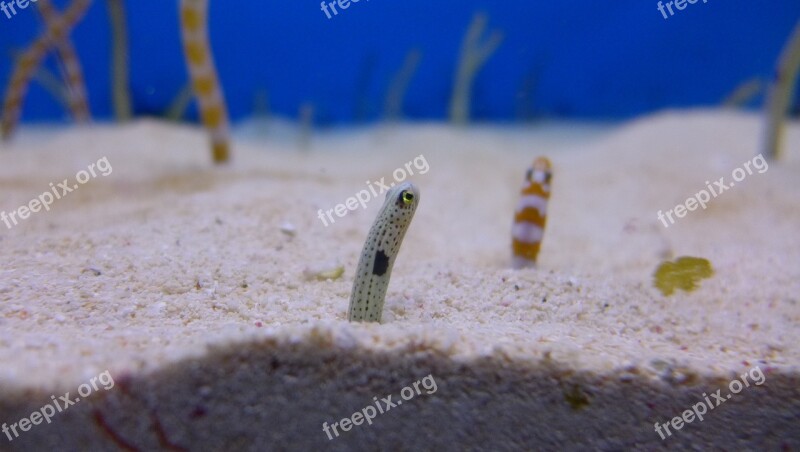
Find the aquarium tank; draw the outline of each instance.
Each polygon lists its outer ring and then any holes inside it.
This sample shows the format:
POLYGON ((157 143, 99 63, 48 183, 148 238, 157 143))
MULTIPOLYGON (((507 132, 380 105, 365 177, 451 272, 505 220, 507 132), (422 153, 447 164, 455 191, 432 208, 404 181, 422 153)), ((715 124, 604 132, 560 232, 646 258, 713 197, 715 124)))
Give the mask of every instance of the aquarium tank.
POLYGON ((800 125, 800 1, 660 0, 606 2, 355 0, 265 1, 0 0, 0 451, 289 450, 800 450, 800 125))

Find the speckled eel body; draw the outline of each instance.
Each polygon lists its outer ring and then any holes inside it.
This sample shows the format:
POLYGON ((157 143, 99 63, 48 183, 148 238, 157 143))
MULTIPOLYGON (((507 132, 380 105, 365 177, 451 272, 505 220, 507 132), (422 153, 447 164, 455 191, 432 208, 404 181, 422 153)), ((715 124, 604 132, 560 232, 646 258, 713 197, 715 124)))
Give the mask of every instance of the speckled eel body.
POLYGON ((349 321, 359 321, 381 322, 385 297, 395 259, 414 214, 419 201, 419 191, 412 183, 406 182, 390 189, 387 194, 383 205, 369 233, 359 260, 349 306, 349 321))

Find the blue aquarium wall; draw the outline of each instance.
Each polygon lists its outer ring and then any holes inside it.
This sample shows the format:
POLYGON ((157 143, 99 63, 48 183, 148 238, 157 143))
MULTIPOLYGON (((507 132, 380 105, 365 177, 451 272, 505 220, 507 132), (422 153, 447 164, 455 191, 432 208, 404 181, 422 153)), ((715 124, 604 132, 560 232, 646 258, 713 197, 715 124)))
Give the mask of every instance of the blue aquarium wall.
MULTIPOLYGON (((387 87, 411 48, 421 51, 420 65, 409 85, 403 112, 411 120, 440 120, 446 117, 462 38, 475 12, 485 12, 489 19, 487 31, 501 30, 505 40, 477 76, 472 94, 472 117, 477 120, 506 121, 544 117, 608 119, 628 117, 664 108, 717 105, 740 84, 755 77, 770 81, 779 52, 800 16, 800 1, 698 0, 669 16, 653 0, 582 1, 362 0, 328 18, 317 0, 267 1, 210 1, 210 28, 213 50, 233 120, 252 115, 259 98, 267 100, 269 114, 295 118, 302 104, 313 104, 318 124, 342 124, 381 119, 387 87)), ((177 2, 160 0, 126 1, 129 42, 130 89, 135 115, 162 115, 187 80, 178 27, 177 2)), ((112 118, 111 58, 111 33, 106 1, 96 0, 72 35, 84 69, 93 117, 112 118)), ((12 55, 28 46, 43 30, 36 8, 30 7, 9 18, 0 12, 0 82, 4 91, 11 72, 12 55)), ((62 107, 39 83, 33 82, 24 108, 23 121, 61 120, 67 116, 62 107)), ((46 67, 57 72, 57 62, 50 56, 46 67)), ((197 118, 194 107, 187 117, 197 118)), ((54 1, 61 10, 66 2, 54 1)), ((750 105, 760 105, 759 96, 750 105)))

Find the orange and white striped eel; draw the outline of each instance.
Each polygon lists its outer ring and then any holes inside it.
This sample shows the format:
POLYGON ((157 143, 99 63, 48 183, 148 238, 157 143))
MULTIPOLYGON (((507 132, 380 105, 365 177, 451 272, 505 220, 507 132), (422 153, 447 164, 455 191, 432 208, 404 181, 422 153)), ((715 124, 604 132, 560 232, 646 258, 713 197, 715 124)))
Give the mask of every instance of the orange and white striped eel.
POLYGON ((516 269, 535 266, 545 228, 547 216, 547 207, 550 194, 550 189, 552 165, 547 157, 538 157, 527 171, 521 192, 521 196, 515 214, 512 229, 512 266, 516 269))
POLYGON ((63 42, 77 23, 83 16, 92 0, 75 0, 65 11, 62 16, 46 24, 45 32, 38 38, 33 43, 19 58, 16 63, 6 90, 0 127, 0 134, 4 140, 9 138, 18 124, 21 113, 22 107, 29 83, 42 60, 46 55, 49 48, 55 43, 63 42))
POLYGON ((224 97, 218 78, 212 55, 208 34, 208 0, 180 0, 180 7, 181 26, 184 50, 189 74, 191 78, 193 90, 197 99, 203 124, 211 136, 213 161, 217 163, 225 162, 229 159, 230 149, 230 136, 228 115, 224 97))

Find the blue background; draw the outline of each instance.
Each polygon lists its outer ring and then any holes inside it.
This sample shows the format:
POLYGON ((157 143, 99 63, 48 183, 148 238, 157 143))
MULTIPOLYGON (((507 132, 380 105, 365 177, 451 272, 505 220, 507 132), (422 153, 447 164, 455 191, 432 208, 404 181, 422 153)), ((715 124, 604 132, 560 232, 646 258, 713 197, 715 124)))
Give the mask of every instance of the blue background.
MULTIPOLYGON (((257 92, 267 90, 270 113, 295 118, 301 103, 313 102, 320 123, 335 124, 380 119, 387 85, 411 48, 418 48, 423 56, 405 101, 405 113, 411 120, 442 119, 446 116, 461 39, 475 11, 485 11, 489 17, 488 30, 503 30, 506 39, 475 80, 472 114, 477 120, 510 121, 521 119, 521 103, 538 116, 601 119, 624 118, 663 108, 717 105, 739 84, 754 77, 771 78, 778 55, 800 15, 800 0, 712 0, 691 5, 665 21, 653 0, 575 1, 506 0, 502 1, 452 0, 363 0, 329 20, 316 0, 211 0, 210 31, 217 64, 233 119, 252 115, 257 92), (529 98, 521 93, 525 80, 532 77, 537 81, 529 98)), ((126 1, 130 51, 130 86, 136 115, 161 115, 187 80, 178 29, 177 1, 153 0, 126 1)), ((87 82, 92 113, 97 118, 112 117, 110 74, 111 34, 105 1, 96 0, 72 36, 81 58, 87 82)), ((42 29, 36 8, 30 7, 10 19, 0 14, 0 82, 4 91, 11 71, 11 52, 26 48, 42 29)), ((61 106, 37 83, 32 84, 23 114, 24 121, 61 119, 67 117, 61 106)), ((52 57, 47 66, 56 71, 52 57)), ((61 10, 67 3, 55 0, 61 10)), ((196 118, 194 107, 188 117, 196 118)))

